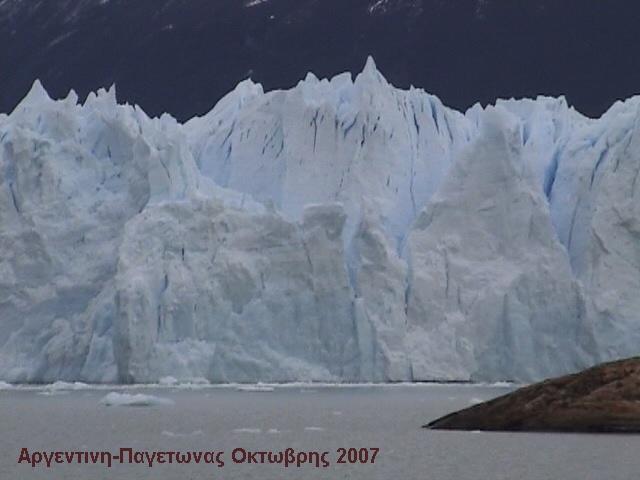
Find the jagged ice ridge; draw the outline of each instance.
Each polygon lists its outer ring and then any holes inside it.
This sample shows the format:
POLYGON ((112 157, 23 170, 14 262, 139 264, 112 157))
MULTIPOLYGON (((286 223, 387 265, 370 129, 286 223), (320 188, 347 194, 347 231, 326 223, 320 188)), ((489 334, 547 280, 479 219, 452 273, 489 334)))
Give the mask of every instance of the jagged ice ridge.
POLYGON ((213 382, 500 380, 530 381, 583 368, 596 362, 636 354, 640 346, 640 206, 637 181, 640 170, 639 97, 616 103, 600 120, 588 119, 569 107, 563 97, 497 101, 495 106, 475 106, 462 115, 420 89, 400 90, 388 84, 371 59, 354 81, 348 73, 323 81, 310 74, 292 90, 264 92, 260 85, 244 80, 206 115, 181 125, 168 115, 150 120, 139 107, 117 104, 114 89, 91 94, 82 105, 72 91, 65 100, 52 101, 38 82, 11 115, 0 115, 0 380, 12 382, 153 382, 163 377, 206 378, 213 382))

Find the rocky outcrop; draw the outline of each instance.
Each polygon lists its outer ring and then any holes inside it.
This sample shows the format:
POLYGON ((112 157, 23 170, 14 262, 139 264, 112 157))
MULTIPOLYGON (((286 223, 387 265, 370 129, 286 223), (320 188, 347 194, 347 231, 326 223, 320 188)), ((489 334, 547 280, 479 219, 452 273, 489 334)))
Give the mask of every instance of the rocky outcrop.
POLYGON ((602 364, 578 373, 548 380, 525 387, 508 394, 445 416, 424 426, 432 429, 465 430, 591 432, 640 432, 640 356, 628 359, 602 364))

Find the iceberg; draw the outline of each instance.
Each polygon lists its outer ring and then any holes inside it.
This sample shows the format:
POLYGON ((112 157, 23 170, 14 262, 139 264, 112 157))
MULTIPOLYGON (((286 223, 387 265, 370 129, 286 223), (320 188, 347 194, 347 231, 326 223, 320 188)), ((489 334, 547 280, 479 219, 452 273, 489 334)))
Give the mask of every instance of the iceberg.
POLYGON ((389 84, 370 58, 361 73, 320 80, 310 73, 292 89, 266 92, 250 80, 243 81, 207 114, 181 124, 168 115, 150 119, 139 107, 117 104, 115 88, 100 90, 81 103, 72 91, 66 99, 52 101, 38 81, 12 113, 0 115, 0 382, 152 383, 170 378, 174 384, 200 377, 214 383, 462 381, 533 381, 582 369, 597 362, 634 355, 640 346, 640 209, 636 189, 640 165, 640 97, 617 103, 599 119, 587 119, 560 98, 512 99, 458 113, 421 89, 399 90, 389 84))

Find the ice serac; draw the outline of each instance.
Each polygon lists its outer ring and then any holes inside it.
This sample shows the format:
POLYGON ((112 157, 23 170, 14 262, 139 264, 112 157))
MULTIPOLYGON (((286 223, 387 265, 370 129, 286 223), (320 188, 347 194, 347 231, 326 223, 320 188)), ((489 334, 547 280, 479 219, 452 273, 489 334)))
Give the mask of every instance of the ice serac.
POLYGON ((439 184, 451 161, 453 152, 469 138, 468 123, 463 115, 444 107, 437 98, 415 89, 404 91, 393 88, 384 78, 370 58, 363 71, 353 81, 350 74, 341 74, 329 80, 319 80, 311 74, 293 90, 263 93, 261 88, 248 81, 243 82, 205 117, 193 119, 186 124, 194 156, 203 174, 222 186, 250 194, 260 201, 271 201, 288 218, 299 220, 305 204, 336 201, 344 204, 347 215, 346 236, 353 236, 365 202, 371 204, 387 236, 400 248, 410 224, 439 184))
POLYGON ((38 82, 12 114, 0 114, 0 381, 153 382, 168 376, 178 379, 206 378, 214 382, 292 381, 535 380, 576 370, 598 361, 633 354, 639 349, 640 215, 637 198, 640 154, 638 98, 617 104, 599 120, 588 119, 571 109, 564 99, 506 100, 486 108, 476 105, 464 114, 445 108, 437 98, 418 89, 400 90, 388 84, 371 59, 360 74, 320 80, 310 74, 292 90, 267 92, 247 79, 206 115, 181 125, 168 115, 151 120, 137 107, 117 104, 114 89, 98 91, 81 104, 73 92, 64 100, 52 101, 38 82))
POLYGON ((116 105, 114 93, 103 91, 88 100, 82 116, 73 93, 64 101, 52 102, 37 82, 20 106, 0 124, 2 181, 0 185, 0 344, 2 377, 12 381, 44 381, 84 378, 83 369, 88 364, 93 366, 86 378, 96 381, 107 381, 116 378, 109 332, 111 319, 110 304, 99 306, 101 292, 113 277, 122 225, 146 206, 149 196, 149 187, 141 167, 148 159, 140 149, 139 136, 132 136, 122 121, 111 121, 121 108, 116 105))
POLYGON ((363 379, 371 381, 406 381, 411 380, 410 364, 406 354, 404 331, 406 327, 405 297, 407 286, 407 264, 398 257, 393 244, 385 235, 374 212, 366 206, 353 241, 352 247, 353 281, 356 296, 355 305, 355 319, 363 369, 363 379))
POLYGON ((481 114, 479 136, 458 158, 437 192, 415 222, 408 239, 407 253, 411 266, 411 291, 408 297, 408 349, 414 379, 451 378, 452 373, 460 380, 488 380, 497 377, 518 381, 546 377, 560 371, 573 371, 590 363, 596 356, 596 348, 585 310, 584 299, 569 267, 568 258, 553 229, 547 203, 529 163, 524 160, 519 125, 500 108, 490 108, 481 114))
POLYGON ((158 204, 149 208, 126 225, 116 280, 114 350, 121 381, 154 381, 163 376, 204 377, 217 382, 293 381, 303 379, 322 381, 360 380, 360 361, 352 318, 353 298, 343 261, 342 230, 346 216, 340 205, 308 206, 300 224, 290 222, 274 211, 251 214, 210 199, 200 199, 191 202, 158 204))
POLYGON ((583 284, 588 297, 602 356, 607 360, 636 355, 640 341, 640 299, 637 293, 640 289, 640 199, 638 191, 638 177, 640 173, 640 102, 635 98, 626 102, 614 105, 602 118, 600 122, 586 126, 567 146, 567 159, 560 165, 551 198, 551 203, 563 242, 568 250, 575 275, 583 284))
POLYGON ((210 195, 216 190, 197 170, 184 136, 171 117, 150 120, 140 109, 117 105, 114 88, 91 94, 82 106, 73 92, 64 101, 51 101, 38 81, 28 95, 10 116, 1 120, 0 179, 0 328, 0 375, 8 380, 33 382, 81 379, 94 382, 116 381, 118 377, 113 349, 116 279, 120 247, 127 222, 159 200, 184 201, 201 188, 210 195))

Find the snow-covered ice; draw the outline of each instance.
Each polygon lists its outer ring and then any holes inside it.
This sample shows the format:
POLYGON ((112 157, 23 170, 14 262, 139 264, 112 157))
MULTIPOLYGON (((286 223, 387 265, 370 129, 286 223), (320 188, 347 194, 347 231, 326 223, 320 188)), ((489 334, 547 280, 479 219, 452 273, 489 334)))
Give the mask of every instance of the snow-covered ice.
POLYGON ((617 103, 599 119, 585 118, 560 98, 501 100, 485 108, 478 105, 461 114, 420 89, 400 90, 388 84, 371 59, 355 80, 347 73, 321 80, 310 74, 293 89, 264 92, 260 85, 244 80, 206 115, 181 124, 168 115, 152 119, 136 106, 118 105, 114 88, 91 94, 83 104, 72 91, 66 99, 52 101, 38 81, 15 111, 0 117, 0 380, 8 382, 155 382, 179 386, 201 378, 204 383, 355 382, 454 380, 525 382, 573 371, 600 361, 636 354, 640 345, 640 204, 636 195, 640 162, 640 97, 617 103))

